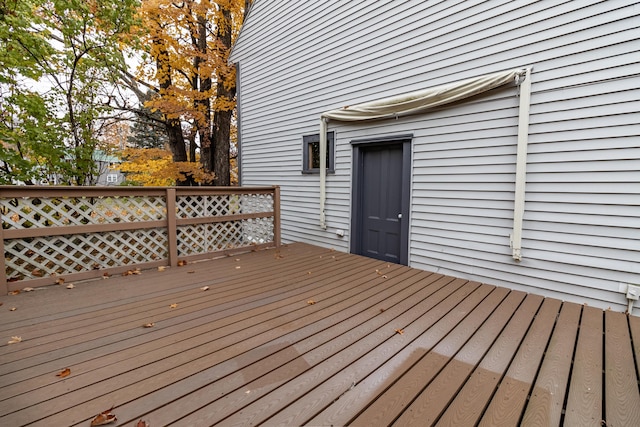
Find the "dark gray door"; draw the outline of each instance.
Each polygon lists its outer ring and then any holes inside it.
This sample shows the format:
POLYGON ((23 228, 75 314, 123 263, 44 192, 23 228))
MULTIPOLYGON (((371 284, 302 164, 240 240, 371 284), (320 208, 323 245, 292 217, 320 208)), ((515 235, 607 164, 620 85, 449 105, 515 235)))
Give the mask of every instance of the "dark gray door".
POLYGON ((408 210, 408 184, 406 171, 407 165, 405 160, 406 150, 410 145, 399 142, 371 145, 361 145, 354 152, 354 159, 357 164, 354 171, 357 175, 355 184, 357 196, 355 203, 355 253, 389 262, 406 264, 406 245, 408 230, 405 217, 408 210))

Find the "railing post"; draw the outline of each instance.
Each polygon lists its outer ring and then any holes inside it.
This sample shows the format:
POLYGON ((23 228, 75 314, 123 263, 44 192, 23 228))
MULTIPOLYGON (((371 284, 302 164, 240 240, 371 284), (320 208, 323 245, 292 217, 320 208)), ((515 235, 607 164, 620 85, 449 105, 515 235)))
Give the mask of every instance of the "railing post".
POLYGON ((274 216, 274 243, 278 249, 281 245, 281 236, 280 213, 280 186, 274 186, 273 206, 274 216))
POLYGON ((176 200, 176 190, 173 188, 167 188, 166 192, 167 228, 168 250, 169 265, 175 268, 178 264, 177 235, 176 200))
MULTIPOLYGON (((1 263, 0 278, 0 295, 6 295, 8 292, 8 287, 6 271, 6 263, 5 256, 3 256, 0 262, 1 263)), ((4 254, 4 236, 2 224, 2 218, 0 215, 0 248, 2 253, 4 254)))

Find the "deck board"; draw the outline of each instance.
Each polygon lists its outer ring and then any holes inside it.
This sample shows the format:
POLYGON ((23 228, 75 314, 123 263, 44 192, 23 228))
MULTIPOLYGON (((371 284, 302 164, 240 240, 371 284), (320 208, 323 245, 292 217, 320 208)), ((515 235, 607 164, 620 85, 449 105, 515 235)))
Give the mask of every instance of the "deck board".
POLYGON ((640 322, 627 316, 428 272, 298 243, 275 250, 260 250, 189 264, 184 267, 77 283, 73 290, 60 285, 0 298, 0 329, 6 342, 12 336, 22 336, 22 343, 0 345, 0 425, 87 425, 94 415, 113 406, 120 425, 130 425, 142 418, 154 425, 409 425, 514 425, 544 418, 548 424, 587 425, 604 420, 610 425, 630 425, 639 420, 640 397, 637 374, 640 322), (72 375, 62 379, 54 375, 69 366, 72 375), (150 321, 156 324, 150 329, 141 326, 150 321))
MULTIPOLYGON (((259 347, 237 358, 234 363, 216 368, 216 381, 206 384, 195 392, 176 402, 181 407, 179 412, 174 409, 160 410, 159 414, 162 419, 171 421, 181 416, 185 416, 194 411, 201 411, 189 417, 193 419, 209 415, 223 417, 226 413, 225 408, 235 409, 235 407, 217 399, 212 399, 211 395, 225 396, 226 401, 239 397, 247 401, 254 400, 268 392, 271 384, 276 384, 298 369, 309 367, 315 353, 316 358, 336 346, 336 343, 328 344, 333 340, 349 341, 353 339, 353 331, 378 314, 377 306, 405 298, 421 286, 414 283, 421 275, 415 278, 406 273, 397 277, 408 287, 402 290, 387 288, 385 282, 379 281, 377 285, 353 300, 359 300, 355 307, 351 307, 354 313, 361 315, 347 317, 350 312, 337 307, 328 311, 323 321, 291 332, 265 346, 259 347), (204 409, 207 405, 216 407, 215 411, 204 409), (255 379, 252 383, 248 383, 247 379, 255 379), (245 396, 248 389, 250 396, 245 396)), ((176 394, 170 392, 165 396, 170 399, 175 399, 176 394)), ((315 305, 320 306, 324 302, 319 302, 315 305)), ((206 419, 197 422, 205 423, 206 419)), ((353 303, 347 300, 345 304, 353 303)), ((188 387, 194 384, 182 385, 188 387)))
POLYGON ((560 424, 568 379, 571 366, 581 311, 581 306, 570 303, 564 303, 548 347, 523 417, 522 426, 556 425, 560 424))
POLYGON ((488 404, 494 392, 505 373, 513 357, 542 303, 543 297, 536 295, 528 295, 520 306, 489 351, 464 385, 454 398, 436 425, 441 426, 453 426, 476 425, 488 404))
POLYGON ((398 425, 416 425, 421 422, 430 425, 435 423, 446 409, 498 336, 525 297, 523 292, 511 292, 495 309, 487 320, 482 324, 459 352, 449 360, 446 366, 438 375, 417 397, 407 409, 399 417, 394 423, 398 425))
POLYGON ((640 426, 640 398, 637 373, 635 369, 633 352, 630 340, 627 318, 625 314, 606 310, 605 315, 605 342, 604 346, 605 390, 605 420, 608 426, 640 426))
POLYGON ((572 425, 600 427, 602 420, 602 383, 603 361, 603 311, 586 305, 583 310, 573 369, 569 391, 565 421, 567 425, 572 425))
POLYGON ((380 396, 362 413, 349 424, 356 426, 389 425, 403 412, 414 396, 422 390, 424 386, 428 385, 431 381, 489 315, 496 305, 502 301, 507 293, 504 288, 492 289, 484 286, 465 299, 473 305, 469 309, 459 307, 460 317, 452 317, 446 336, 431 350, 427 352, 390 387, 380 396))
POLYGON ((518 425, 536 375, 543 358, 544 352, 555 323, 556 317, 561 305, 560 301, 546 298, 542 306, 516 354, 506 374, 493 397, 480 423, 481 426, 505 426, 518 425))
POLYGON ((442 301, 424 313, 413 323, 420 324, 420 328, 409 328, 404 330, 402 336, 397 334, 363 358, 339 372, 318 388, 319 396, 309 394, 292 404, 297 409, 291 412, 292 416, 302 415, 309 416, 317 415, 307 423, 311 425, 345 425, 373 399, 381 390, 385 389, 394 378, 392 373, 412 364, 418 353, 415 349, 431 347, 442 334, 442 325, 447 322, 446 315, 451 316, 450 311, 454 306, 477 288, 477 283, 468 283, 448 277, 441 277, 436 283, 440 288, 433 296, 432 301, 442 301))
MULTIPOLYGON (((264 421, 290 403, 293 397, 309 391, 331 376, 349 366, 375 348, 382 340, 397 339, 395 330, 411 322, 419 311, 407 311, 414 299, 407 298, 398 304, 388 308, 358 330, 353 330, 345 337, 347 345, 343 345, 333 349, 333 354, 329 357, 318 358, 313 370, 306 371, 277 389, 277 393, 273 390, 256 401, 243 407, 241 412, 236 412, 228 418, 224 419, 225 424, 232 425, 247 422, 254 424, 264 421)), ((203 408, 207 414, 215 413, 217 418, 223 415, 215 410, 217 406, 203 408)), ((432 301, 427 297, 422 301, 431 306, 432 301)), ((240 389, 237 394, 241 399, 245 393, 240 389)), ((232 409, 237 409, 239 405, 235 404, 232 409)), ((184 420, 191 422, 191 418, 184 420)))
POLYGON ((629 316, 628 318, 630 331, 635 358, 636 364, 636 370, 640 373, 640 317, 634 316, 629 316))

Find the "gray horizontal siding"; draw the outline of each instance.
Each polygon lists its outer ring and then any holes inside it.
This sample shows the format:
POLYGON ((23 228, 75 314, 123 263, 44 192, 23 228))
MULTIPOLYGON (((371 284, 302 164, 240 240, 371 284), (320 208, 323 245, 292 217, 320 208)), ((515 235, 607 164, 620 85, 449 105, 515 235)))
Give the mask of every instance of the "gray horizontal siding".
POLYGON ((619 282, 640 283, 640 231, 640 123, 638 116, 640 93, 640 3, 619 0, 543 1, 478 0, 413 2, 329 0, 313 2, 256 0, 231 58, 241 62, 243 184, 276 184, 282 187, 282 228, 284 241, 300 240, 347 250, 350 236, 351 183, 351 139, 413 133, 410 263, 414 266, 508 286, 593 305, 622 307, 626 301, 618 291, 619 282), (330 129, 336 132, 336 172, 327 177, 327 232, 318 227, 318 175, 302 175, 302 136, 318 132, 318 117, 323 111, 403 93, 495 71, 533 65, 523 247, 524 260, 519 265, 512 260, 509 245, 513 213, 518 103, 516 87, 505 87, 451 106, 403 119, 352 124, 330 122, 330 129), (335 236, 335 229, 344 229, 348 235, 341 240, 335 236))
MULTIPOLYGON (((525 31, 533 39, 531 44, 521 38, 525 35, 515 32, 512 18, 526 12, 527 7, 518 7, 509 15, 494 17, 486 21, 470 22, 464 21, 462 29, 468 37, 478 37, 477 42, 486 50, 494 49, 488 57, 474 46, 461 45, 471 57, 461 58, 460 53, 438 43, 438 36, 430 32, 419 38, 410 39, 413 45, 405 46, 411 53, 397 48, 397 35, 386 26, 369 32, 364 40, 359 32, 354 39, 349 39, 349 29, 327 40, 325 34, 313 34, 313 28, 304 28, 309 38, 315 37, 325 42, 311 50, 299 45, 301 55, 281 55, 279 51, 272 52, 278 62, 256 64, 258 69, 247 78, 247 85, 258 82, 269 96, 256 103, 255 108, 261 108, 269 104, 286 108, 298 106, 271 102, 275 99, 293 99, 303 103, 310 95, 319 100, 335 91, 346 94, 355 94, 359 87, 369 88, 373 83, 384 92, 386 82, 394 83, 393 90, 407 86, 412 81, 425 81, 426 77, 435 84, 448 81, 454 73, 464 73, 461 78, 495 70, 495 66, 489 65, 475 71, 469 69, 469 61, 495 58, 496 45, 500 47, 500 54, 505 56, 505 62, 520 57, 527 59, 535 53, 536 73, 545 71, 537 68, 547 59, 564 59, 568 51, 591 52, 601 47, 608 47, 601 55, 614 55, 618 52, 607 52, 616 46, 622 53, 626 47, 620 46, 620 24, 616 20, 633 19, 628 17, 632 6, 609 12, 608 24, 614 34, 603 37, 592 31, 586 31, 593 25, 598 25, 605 18, 598 14, 590 20, 579 19, 588 12, 579 6, 586 2, 570 2, 560 6, 578 8, 574 13, 566 16, 559 14, 558 25, 542 32, 532 24, 518 27, 517 31, 525 31), (333 40, 352 49, 343 56, 340 50, 329 48, 333 40), (370 64, 377 60, 383 60, 387 69, 371 69, 370 64), (384 39, 392 42, 388 50, 378 48, 384 39), (484 35, 466 34, 470 28, 477 28, 484 35), (332 66, 318 68, 318 64, 331 64, 340 63, 340 68, 332 66), (502 26, 507 26, 504 33, 500 33, 496 20, 500 21, 502 26), (509 40, 515 44, 513 53, 505 43, 509 40), (290 87, 286 93, 278 92, 279 87, 290 87), (260 66, 268 70, 268 74, 260 73, 260 66), (558 35, 565 35, 563 39, 552 42, 558 35), (565 38, 569 38, 566 46, 559 45, 565 38), (302 61, 304 68, 296 68, 296 63, 302 61), (367 41, 376 48, 367 50, 367 41), (336 73, 342 73, 341 79, 336 79, 336 73), (548 32, 554 32, 547 37, 543 36, 548 32), (354 62, 354 56, 358 57, 358 62, 354 62), (451 69, 452 65, 461 69, 451 69)), ((424 33, 424 18, 415 12, 413 23, 415 30, 424 33)), ((549 16, 542 11, 535 22, 547 21, 550 25, 555 25, 549 16)), ((375 21, 369 19, 366 29, 375 28, 375 21)), ((605 10, 606 6, 601 2, 592 7, 605 10)), ((376 96, 370 90, 366 90, 370 100, 376 96)), ((333 22, 327 21, 326 27, 331 28, 333 22)), ((633 40, 633 34, 630 29, 629 40, 633 40)), ((443 30, 454 30, 446 25, 443 30)), ((443 37, 447 38, 452 34, 444 33, 443 37)), ((352 96, 353 101, 360 100, 352 96)))

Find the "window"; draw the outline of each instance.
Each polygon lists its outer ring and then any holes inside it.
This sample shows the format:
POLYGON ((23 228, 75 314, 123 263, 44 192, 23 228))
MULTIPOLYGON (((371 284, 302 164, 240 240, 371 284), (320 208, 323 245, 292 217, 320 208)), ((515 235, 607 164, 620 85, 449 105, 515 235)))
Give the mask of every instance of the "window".
MULTIPOLYGON (((319 173, 320 159, 319 134, 303 136, 303 164, 302 173, 319 173)), ((327 132, 327 159, 326 163, 328 172, 334 172, 335 168, 334 163, 334 132, 327 132)))
POLYGON ((118 179, 118 174, 108 174, 106 178, 106 182, 109 183, 117 183, 118 179))

